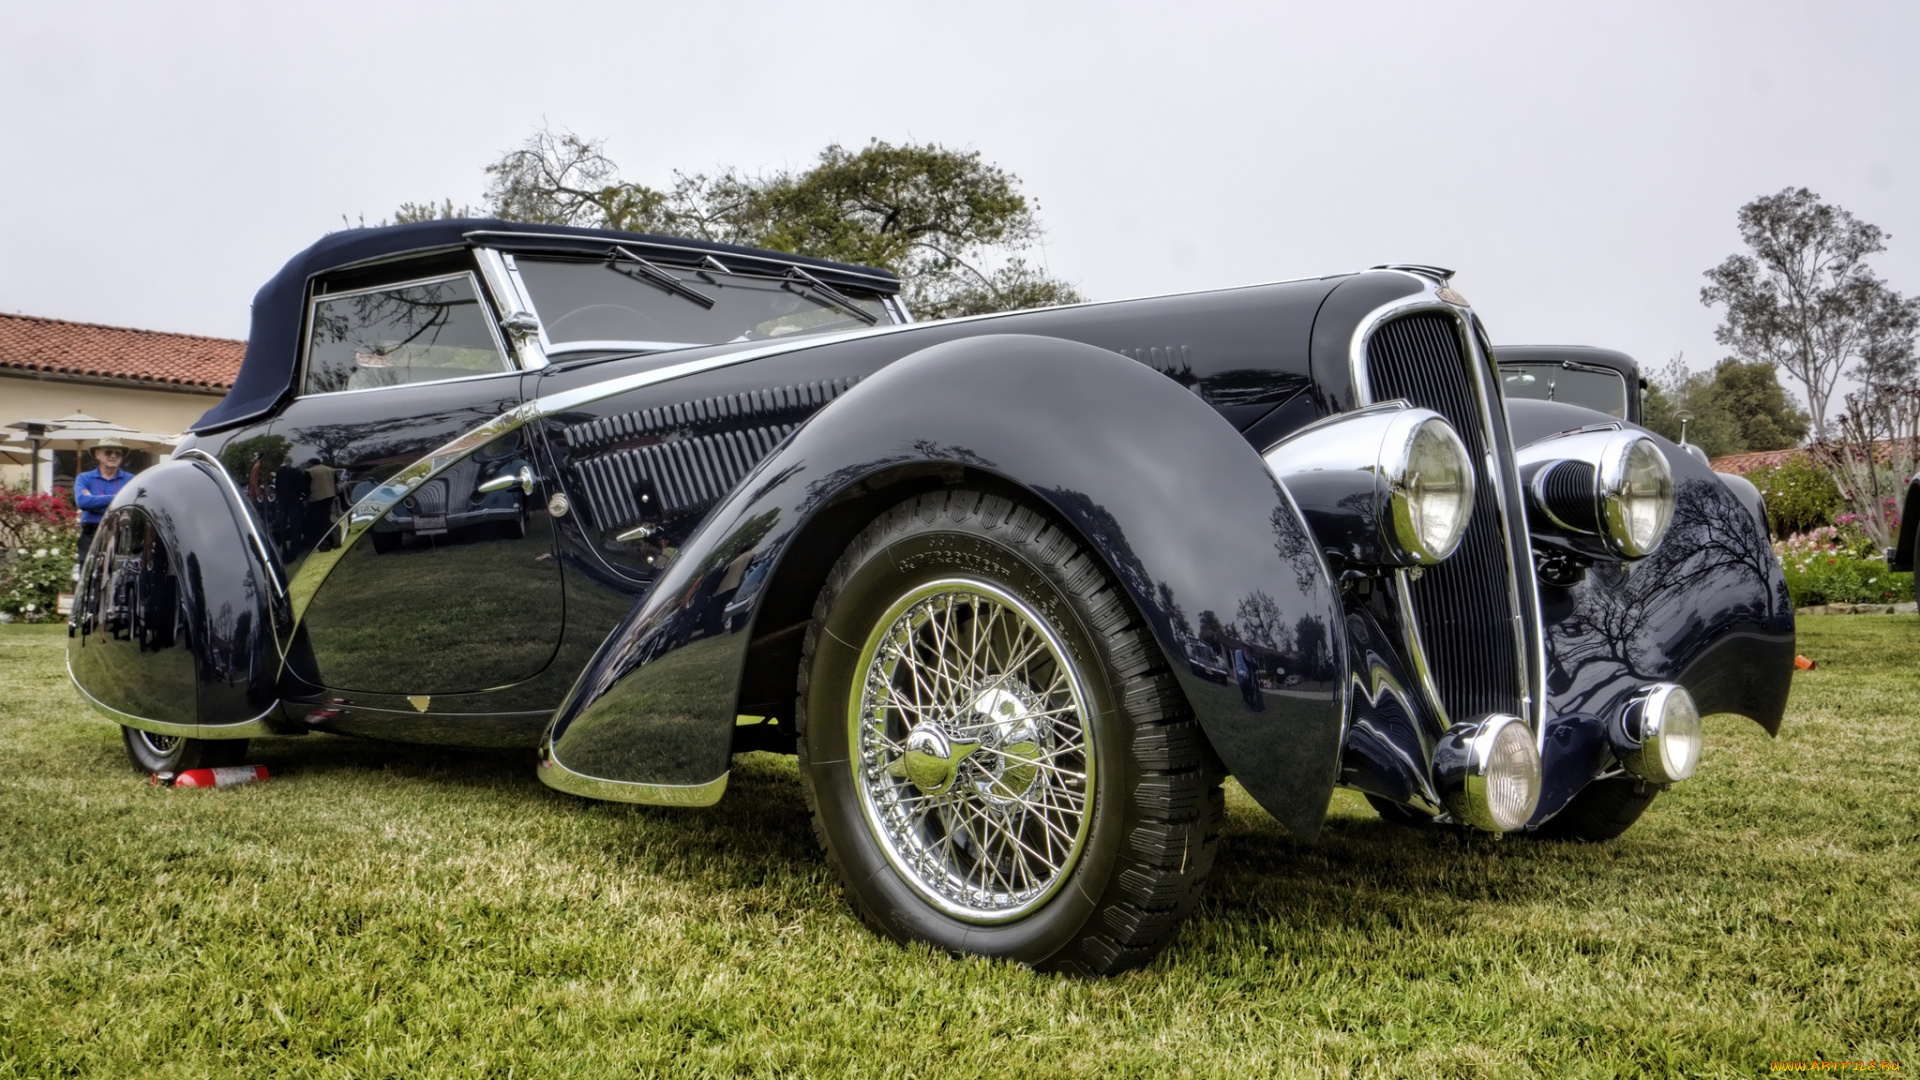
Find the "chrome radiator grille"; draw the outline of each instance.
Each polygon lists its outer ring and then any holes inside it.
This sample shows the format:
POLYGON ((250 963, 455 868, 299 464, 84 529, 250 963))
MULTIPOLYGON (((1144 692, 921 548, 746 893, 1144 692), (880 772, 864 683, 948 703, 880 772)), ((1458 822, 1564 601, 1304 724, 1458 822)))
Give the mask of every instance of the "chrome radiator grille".
POLYGON ((1399 398, 1441 414, 1454 426, 1470 453, 1475 468, 1476 498, 1473 514, 1457 551, 1445 561, 1429 568, 1409 589, 1418 629, 1441 701, 1451 721, 1458 722, 1493 712, 1527 716, 1522 706, 1523 663, 1516 641, 1510 564, 1496 494, 1497 479, 1487 474, 1488 429, 1469 378, 1474 378, 1454 320, 1443 313, 1418 313, 1387 321, 1372 335, 1366 351, 1366 375, 1374 402, 1399 398))

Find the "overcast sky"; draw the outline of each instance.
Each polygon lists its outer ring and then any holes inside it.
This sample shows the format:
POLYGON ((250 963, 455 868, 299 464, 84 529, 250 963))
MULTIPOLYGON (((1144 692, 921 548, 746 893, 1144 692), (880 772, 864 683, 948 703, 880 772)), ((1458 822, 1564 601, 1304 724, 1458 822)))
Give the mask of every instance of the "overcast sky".
POLYGON ((485 166, 544 122, 603 139, 629 179, 663 184, 672 169, 803 167, 829 142, 928 141, 974 150, 1018 175, 1042 208, 1048 266, 1095 298, 1116 298, 1421 261, 1451 267, 1499 341, 1597 344, 1627 350, 1652 370, 1680 351, 1695 369, 1716 360, 1715 314, 1698 303, 1701 273, 1737 249, 1736 207, 1787 186, 1806 186, 1894 235, 1876 269, 1903 293, 1920 293, 1920 3, 1473 3, 1007 4, 509 3, 66 3, 11 6, 0 42, 0 311, 244 338, 252 293, 291 255, 349 217, 379 220, 404 200, 480 201, 485 166))

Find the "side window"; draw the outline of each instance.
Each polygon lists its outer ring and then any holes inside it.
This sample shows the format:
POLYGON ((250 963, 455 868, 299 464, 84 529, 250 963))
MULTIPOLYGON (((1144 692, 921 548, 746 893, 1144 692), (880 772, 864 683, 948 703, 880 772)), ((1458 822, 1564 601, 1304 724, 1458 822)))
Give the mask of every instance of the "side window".
POLYGON ((470 273, 319 296, 312 301, 308 350, 302 393, 311 394, 443 380, 512 370, 470 273))

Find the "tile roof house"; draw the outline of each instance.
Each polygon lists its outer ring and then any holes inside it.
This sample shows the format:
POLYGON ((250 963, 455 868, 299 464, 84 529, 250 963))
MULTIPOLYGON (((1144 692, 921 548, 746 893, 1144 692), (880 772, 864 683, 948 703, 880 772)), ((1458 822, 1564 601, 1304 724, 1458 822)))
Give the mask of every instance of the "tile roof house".
MULTIPOLYGON (((25 418, 53 419, 78 412, 138 430, 169 434, 181 432, 223 396, 234 382, 245 347, 245 341, 102 325, 23 315, 0 314, 0 434, 13 435, 5 426, 25 418)), ((65 484, 82 465, 72 452, 44 453, 43 461, 52 459, 55 482, 65 484)), ((24 465, 0 466, 0 481, 19 482, 28 478, 24 465)))
POLYGON ((1739 453, 1711 458, 1710 465, 1715 471, 1743 475, 1757 468, 1778 466, 1791 458, 1806 456, 1805 448, 1792 448, 1781 450, 1739 453))
MULTIPOLYGON (((1710 465, 1715 471, 1743 475, 1760 468, 1778 466, 1792 459, 1806 459, 1810 452, 1805 446, 1790 449, 1741 453, 1720 456, 1710 459, 1710 465)), ((1878 440, 1874 445, 1875 459, 1884 464, 1894 459, 1895 440, 1878 440)))

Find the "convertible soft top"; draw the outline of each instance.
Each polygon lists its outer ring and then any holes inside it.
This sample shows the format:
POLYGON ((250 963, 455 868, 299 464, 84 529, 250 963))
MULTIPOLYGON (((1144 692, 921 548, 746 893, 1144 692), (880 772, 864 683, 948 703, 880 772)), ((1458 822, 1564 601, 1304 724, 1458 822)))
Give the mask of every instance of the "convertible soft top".
POLYGON ((899 293, 900 279, 885 270, 708 241, 606 230, 483 219, 449 219, 385 228, 351 229, 328 235, 292 258, 254 297, 249 338, 241 370, 227 396, 195 422, 191 430, 200 434, 259 416, 271 410, 292 386, 298 364, 300 333, 308 282, 315 276, 359 264, 400 255, 483 244, 511 251, 556 250, 604 251, 609 242, 645 249, 669 262, 686 262, 688 253, 713 255, 775 271, 797 265, 829 284, 887 295, 899 293))

